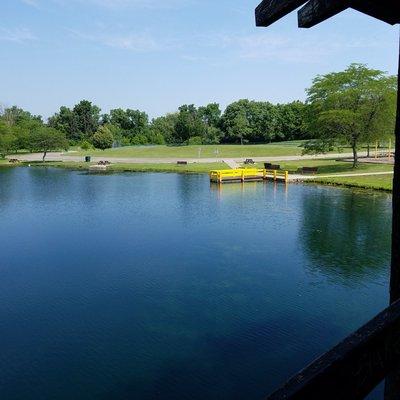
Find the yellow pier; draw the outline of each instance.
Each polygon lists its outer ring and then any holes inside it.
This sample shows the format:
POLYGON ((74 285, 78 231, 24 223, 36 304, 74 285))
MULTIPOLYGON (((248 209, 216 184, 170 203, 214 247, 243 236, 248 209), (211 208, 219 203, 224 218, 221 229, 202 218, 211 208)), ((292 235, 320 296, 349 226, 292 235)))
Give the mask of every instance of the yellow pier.
POLYGON ((210 171, 210 181, 218 183, 239 181, 243 182, 248 181, 260 181, 269 179, 273 179, 275 181, 279 180, 281 181, 288 182, 288 171, 273 170, 250 168, 240 168, 236 169, 216 170, 210 171))

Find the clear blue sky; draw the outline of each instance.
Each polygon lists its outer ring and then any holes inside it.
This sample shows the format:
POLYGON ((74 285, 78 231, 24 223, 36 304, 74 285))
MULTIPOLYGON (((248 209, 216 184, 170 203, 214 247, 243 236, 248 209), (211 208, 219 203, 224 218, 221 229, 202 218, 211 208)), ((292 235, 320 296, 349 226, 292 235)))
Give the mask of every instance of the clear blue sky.
POLYGON ((230 102, 242 98, 283 102, 304 98, 304 91, 315 75, 342 69, 352 62, 359 62, 393 73, 397 71, 398 29, 353 11, 348 11, 310 30, 298 30, 295 12, 268 29, 255 27, 253 12, 258 0, 2 0, 2 17, 0 21, 0 103, 7 105, 15 104, 46 117, 57 111, 61 105, 71 106, 82 99, 88 99, 99 105, 105 113, 115 107, 143 109, 152 117, 176 110, 179 105, 189 103, 200 105, 216 101, 224 107, 230 102))

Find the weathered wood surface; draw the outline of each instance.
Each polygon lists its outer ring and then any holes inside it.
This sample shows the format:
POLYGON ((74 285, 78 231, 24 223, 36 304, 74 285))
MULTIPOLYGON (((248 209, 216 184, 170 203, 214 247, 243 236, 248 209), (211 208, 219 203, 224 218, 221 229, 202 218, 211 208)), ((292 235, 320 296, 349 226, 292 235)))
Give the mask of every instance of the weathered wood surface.
POLYGON ((378 19, 393 25, 400 22, 400 0, 352 0, 351 7, 361 12, 378 19))
POLYGON ((270 25, 286 15, 290 13, 308 1, 306 0, 263 0, 256 9, 256 26, 262 26, 266 27, 270 25))
POLYGON ((394 173, 392 195, 392 243, 391 264, 390 287, 390 301, 392 303, 400 299, 400 54, 399 52, 398 81, 397 113, 396 119, 395 134, 395 154, 394 173))
POLYGON ((389 372, 395 369, 400 358, 400 300, 392 305, 327 353, 292 378, 280 389, 270 396, 267 400, 305 400, 322 399, 327 400, 350 399, 354 400, 363 399, 378 384, 382 381, 389 372))
POLYGON ((263 0, 256 9, 256 26, 268 26, 275 22, 304 4, 305 4, 298 14, 299 18, 299 27, 309 28, 329 18, 350 7, 361 12, 393 25, 400 22, 400 0, 303 0, 263 0))
POLYGON ((350 0, 310 0, 299 10, 298 15, 298 23, 299 27, 304 28, 309 28, 341 12, 350 7, 350 0))

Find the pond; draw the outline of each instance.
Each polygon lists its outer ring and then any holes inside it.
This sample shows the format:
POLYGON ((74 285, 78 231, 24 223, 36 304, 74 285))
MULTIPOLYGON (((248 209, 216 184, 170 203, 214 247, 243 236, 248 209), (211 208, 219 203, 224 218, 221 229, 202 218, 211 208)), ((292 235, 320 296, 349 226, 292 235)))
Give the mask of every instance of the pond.
POLYGON ((229 184, 219 187, 210 184, 206 175, 154 174, 124 174, 100 175, 54 169, 20 167, 0 170, 0 342, 0 397, 4 400, 25 399, 166 399, 261 399, 291 375, 371 318, 388 304, 388 281, 390 249, 391 194, 308 185, 261 183, 229 184))

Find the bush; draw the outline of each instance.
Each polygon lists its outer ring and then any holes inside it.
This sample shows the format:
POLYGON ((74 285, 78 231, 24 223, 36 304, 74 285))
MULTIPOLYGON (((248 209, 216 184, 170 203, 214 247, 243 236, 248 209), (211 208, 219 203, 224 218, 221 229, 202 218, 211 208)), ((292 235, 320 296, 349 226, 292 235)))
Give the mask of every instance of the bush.
POLYGON ((80 148, 83 150, 88 150, 92 148, 93 147, 91 143, 86 140, 85 139, 82 143, 81 141, 80 148))
POLYGON ((202 137, 198 136, 194 136, 190 138, 189 137, 188 144, 189 145, 199 145, 203 144, 203 140, 202 137))
POLYGON ((107 126, 101 126, 97 131, 92 137, 92 142, 95 148, 104 150, 112 147, 114 140, 113 134, 107 126))
POLYGON ((132 145, 143 145, 148 143, 148 140, 146 136, 142 134, 137 134, 139 135, 134 136, 131 140, 132 145))

